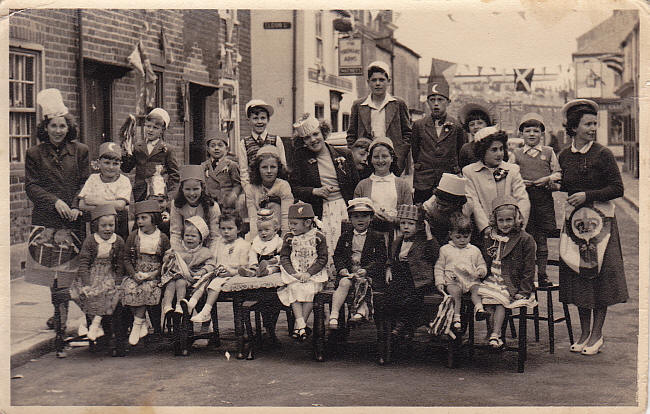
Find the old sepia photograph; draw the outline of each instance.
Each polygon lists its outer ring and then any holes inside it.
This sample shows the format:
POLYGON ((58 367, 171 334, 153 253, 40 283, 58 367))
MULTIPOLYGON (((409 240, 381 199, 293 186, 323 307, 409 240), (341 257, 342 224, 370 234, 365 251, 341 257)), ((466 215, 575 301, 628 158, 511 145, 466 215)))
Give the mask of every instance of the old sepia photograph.
POLYGON ((29 6, 15 2, 4 6, 8 82, 6 242, 10 261, 6 262, 8 386, 1 413, 59 410, 66 412, 113 412, 124 406, 168 413, 191 406, 198 410, 339 407, 354 411, 436 407, 474 412, 523 407, 586 412, 593 409, 644 412, 647 404, 648 237, 639 233, 643 184, 648 182, 643 153, 648 129, 648 2, 628 0, 570 1, 443 0, 355 4, 351 2, 301 4, 225 4, 98 3, 82 8, 62 3, 29 6))

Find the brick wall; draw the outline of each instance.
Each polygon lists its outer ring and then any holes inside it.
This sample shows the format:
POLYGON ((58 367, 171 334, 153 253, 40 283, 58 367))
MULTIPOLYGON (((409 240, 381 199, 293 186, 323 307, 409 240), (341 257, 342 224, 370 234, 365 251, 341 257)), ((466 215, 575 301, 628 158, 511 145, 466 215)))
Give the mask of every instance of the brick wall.
MULTIPOLYGON (((164 138, 176 152, 178 158, 184 164, 185 129, 182 120, 182 104, 183 73, 193 46, 198 45, 211 83, 218 84, 218 52, 224 36, 223 24, 216 10, 136 10, 84 9, 81 13, 81 23, 83 34, 84 57, 112 65, 123 66, 128 64, 127 57, 141 38, 146 52, 154 65, 154 70, 163 71, 163 107, 170 113, 171 123, 164 138), (174 59, 173 63, 165 63, 160 44, 160 34, 163 27, 174 59), (144 29, 143 22, 148 22, 148 30, 144 29)), ((80 103, 80 86, 78 68, 78 41, 79 25, 77 11, 73 9, 41 9, 23 11, 10 16, 10 43, 24 45, 37 45, 42 51, 42 83, 39 88, 56 88, 61 91, 65 102, 74 116, 78 119, 81 112, 80 103)), ((31 207, 24 191, 24 165, 15 164, 11 166, 10 183, 10 196, 11 244, 24 242, 29 230, 31 207)), ((114 80, 112 87, 111 132, 115 140, 123 122, 135 109, 137 88, 135 72, 129 70, 125 75, 114 80)), ((239 38, 244 44, 239 49, 244 61, 240 64, 240 71, 243 75, 240 88, 240 101, 250 99, 250 21, 249 11, 239 11, 239 38)), ((218 128, 218 101, 216 92, 206 103, 211 108, 206 118, 206 128, 218 128)), ((249 131, 242 127, 242 133, 249 131)))

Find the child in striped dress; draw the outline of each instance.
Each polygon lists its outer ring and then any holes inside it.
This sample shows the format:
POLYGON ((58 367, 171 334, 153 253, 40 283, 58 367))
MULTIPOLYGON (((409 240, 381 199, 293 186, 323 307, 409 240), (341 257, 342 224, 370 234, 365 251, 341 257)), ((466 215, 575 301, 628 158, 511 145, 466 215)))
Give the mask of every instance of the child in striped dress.
POLYGON ((535 243, 532 237, 522 229, 523 223, 523 217, 514 198, 509 196, 495 198, 489 227, 485 233, 484 252, 490 270, 490 274, 479 287, 478 292, 489 312, 492 331, 489 337, 489 345, 497 349, 502 347, 501 330, 505 317, 505 308, 511 309, 522 306, 534 307, 536 303, 532 295, 535 272, 535 243))

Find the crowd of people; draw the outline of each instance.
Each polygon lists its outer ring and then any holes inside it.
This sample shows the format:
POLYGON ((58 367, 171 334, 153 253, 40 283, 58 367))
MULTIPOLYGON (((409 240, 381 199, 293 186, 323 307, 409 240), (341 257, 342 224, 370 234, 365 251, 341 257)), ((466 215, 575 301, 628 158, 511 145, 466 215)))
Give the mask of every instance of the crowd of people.
POLYGON ((458 121, 446 112, 450 101, 448 84, 428 84, 430 114, 412 124, 405 102, 387 92, 392 73, 384 62, 373 62, 366 70, 370 95, 353 103, 346 148, 333 147, 326 141, 329 125, 307 114, 295 124, 291 146, 268 131, 274 108, 260 100, 250 100, 245 109, 252 132, 232 150, 227 136, 219 133, 206 139, 206 160, 200 165, 180 165, 164 138, 171 121, 165 109, 155 108, 144 119, 143 140, 132 146, 107 141, 98 148, 97 173, 90 174, 89 148, 78 141, 76 126, 58 91, 48 88, 37 95, 44 117, 37 130, 40 144, 27 150, 25 190, 34 204, 32 226, 70 229, 82 243, 78 256, 78 272, 69 288, 52 279, 52 298, 65 323, 70 298, 87 316, 79 331, 90 340, 113 337, 112 355, 125 356, 127 343, 135 347, 152 329, 157 334, 170 311, 189 315, 207 330, 218 296, 236 280, 265 281, 277 288, 277 299, 264 304, 263 320, 270 339, 276 342, 275 326, 281 305, 290 307, 296 320, 291 337, 302 342, 312 333, 308 325, 314 296, 329 284, 334 290, 328 328, 338 329, 340 311, 349 295, 354 296, 349 311, 352 321, 371 320, 378 311, 395 321, 394 337, 408 340, 423 320, 423 295, 436 291, 454 300, 451 330, 461 330, 461 296, 470 294, 476 320, 487 320, 489 346, 502 348, 501 328, 508 308, 535 305, 534 287, 550 285, 546 270, 548 254, 547 236, 556 229, 553 190, 568 192, 561 237, 560 300, 578 306, 582 332, 569 350, 592 356, 603 346, 603 325, 608 307, 628 299, 613 200, 623 194, 621 177, 611 151, 596 142, 598 104, 586 99, 571 100, 562 109, 566 130, 573 143, 558 155, 544 143, 545 121, 537 113, 525 114, 517 128, 525 146, 508 154, 508 135, 498 127, 486 109, 476 104, 462 109, 458 121), (135 169, 133 184, 125 174, 135 169))

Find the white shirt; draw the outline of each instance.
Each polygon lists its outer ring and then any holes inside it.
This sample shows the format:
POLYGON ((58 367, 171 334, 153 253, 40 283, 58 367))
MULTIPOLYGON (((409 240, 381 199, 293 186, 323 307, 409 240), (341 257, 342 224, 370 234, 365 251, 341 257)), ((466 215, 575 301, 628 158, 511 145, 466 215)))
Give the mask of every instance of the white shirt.
POLYGON ((147 150, 149 155, 150 155, 153 149, 157 144, 160 140, 160 138, 152 141, 148 141, 146 145, 147 145, 147 150))
POLYGON ((161 233, 157 227, 154 232, 150 234, 145 234, 142 230, 138 229, 138 235, 140 242, 139 250, 141 254, 149 254, 151 255, 156 254, 157 251, 161 233))
POLYGON ((590 149, 593 144, 594 141, 590 141, 579 150, 575 147, 575 140, 573 140, 571 146, 571 152, 573 153, 577 153, 586 154, 590 149))
POLYGON ((369 94, 365 101, 360 105, 365 105, 370 107, 371 111, 371 129, 373 134, 373 138, 386 137, 386 114, 385 107, 389 102, 397 100, 388 93, 386 95, 382 103, 377 107, 372 100, 371 94, 369 94))
POLYGON ((98 244, 97 258, 108 258, 111 249, 117 238, 116 234, 114 232, 108 240, 103 239, 99 234, 95 233, 93 235, 95 240, 98 244))
POLYGON ((371 196, 370 197, 374 204, 376 210, 384 211, 387 215, 394 216, 397 214, 397 201, 398 197, 397 193, 397 189, 395 181, 396 177, 392 172, 386 176, 380 177, 373 173, 370 177, 372 184, 371 196))
MULTIPOLYGON (((557 181, 561 180, 561 168, 558 160, 556 154, 552 150, 551 155, 550 165, 552 172, 550 176, 553 181, 557 181)), ((532 147, 527 144, 524 145, 522 149, 523 153, 528 155, 533 158, 537 158, 542 152, 543 147, 540 143, 533 147, 532 147)), ((513 153, 513 158, 507 162, 516 163, 516 157, 513 153)))

